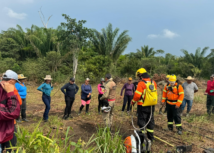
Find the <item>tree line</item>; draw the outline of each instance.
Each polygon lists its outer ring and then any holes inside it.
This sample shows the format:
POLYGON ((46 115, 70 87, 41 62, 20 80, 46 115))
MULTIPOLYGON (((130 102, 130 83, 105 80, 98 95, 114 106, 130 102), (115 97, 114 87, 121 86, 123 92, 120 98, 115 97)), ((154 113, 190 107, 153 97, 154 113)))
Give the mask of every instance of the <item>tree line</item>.
POLYGON ((85 26, 86 20, 77 20, 65 14, 61 15, 65 18, 65 22, 61 23, 56 29, 44 27, 40 27, 33 25, 29 28, 23 29, 19 24, 14 28, 9 28, 8 30, 0 32, 0 73, 4 72, 8 69, 12 69, 18 73, 22 73, 26 75, 29 80, 37 81, 41 81, 46 74, 51 74, 56 82, 63 82, 69 76, 78 76, 78 80, 82 81, 87 77, 91 78, 92 81, 96 81, 107 73, 111 73, 115 76, 122 77, 126 77, 133 76, 138 68, 143 67, 152 75, 155 73, 162 74, 175 74, 184 77, 189 76, 207 78, 214 70, 214 50, 204 47, 203 49, 199 48, 196 49, 195 53, 191 53, 184 49, 180 51, 184 54, 179 57, 168 53, 163 56, 164 52, 162 49, 155 50, 147 45, 142 46, 137 49, 137 52, 133 52, 123 55, 123 53, 132 39, 128 34, 128 30, 121 31, 117 28, 113 29, 112 24, 110 24, 105 28, 100 31, 88 28, 85 26))

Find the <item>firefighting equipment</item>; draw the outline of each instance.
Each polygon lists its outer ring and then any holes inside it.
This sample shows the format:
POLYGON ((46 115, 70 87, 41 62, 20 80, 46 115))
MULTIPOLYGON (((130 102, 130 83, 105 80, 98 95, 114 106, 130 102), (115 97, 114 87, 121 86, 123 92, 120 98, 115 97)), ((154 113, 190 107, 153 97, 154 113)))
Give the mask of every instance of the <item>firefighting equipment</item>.
POLYGON ((147 71, 143 68, 139 68, 141 69, 138 69, 136 73, 136 77, 140 74, 147 73, 147 71))
POLYGON ((141 106, 152 106, 157 104, 158 97, 157 94, 157 89, 156 89, 153 81, 151 78, 151 82, 147 82, 144 80, 143 80, 146 85, 146 89, 145 89, 143 94, 142 97, 143 101, 143 105, 141 106))
POLYGON ((106 113, 110 112, 111 111, 111 107, 109 105, 108 107, 104 106, 100 108, 102 109, 101 110, 106 113))
POLYGON ((169 78, 169 82, 176 82, 177 77, 175 76, 177 75, 171 75, 169 78))

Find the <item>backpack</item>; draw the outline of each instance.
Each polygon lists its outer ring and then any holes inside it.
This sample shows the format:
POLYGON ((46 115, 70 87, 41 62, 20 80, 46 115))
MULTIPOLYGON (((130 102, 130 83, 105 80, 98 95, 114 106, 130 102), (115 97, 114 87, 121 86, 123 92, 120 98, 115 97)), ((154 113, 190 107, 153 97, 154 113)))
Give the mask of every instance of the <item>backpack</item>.
POLYGON ((146 90, 144 90, 144 93, 142 95, 143 101, 143 105, 141 106, 153 106, 157 104, 158 98, 157 94, 157 90, 152 79, 151 78, 151 82, 146 82, 145 80, 141 80, 146 84, 146 90))

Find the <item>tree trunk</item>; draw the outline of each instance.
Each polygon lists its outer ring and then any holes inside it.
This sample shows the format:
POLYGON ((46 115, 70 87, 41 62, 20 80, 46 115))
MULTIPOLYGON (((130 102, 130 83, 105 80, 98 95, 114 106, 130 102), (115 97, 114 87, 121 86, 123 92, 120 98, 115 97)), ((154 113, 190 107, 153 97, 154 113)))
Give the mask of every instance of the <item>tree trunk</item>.
POLYGON ((73 77, 75 78, 78 64, 77 53, 77 49, 76 49, 73 54, 73 77))

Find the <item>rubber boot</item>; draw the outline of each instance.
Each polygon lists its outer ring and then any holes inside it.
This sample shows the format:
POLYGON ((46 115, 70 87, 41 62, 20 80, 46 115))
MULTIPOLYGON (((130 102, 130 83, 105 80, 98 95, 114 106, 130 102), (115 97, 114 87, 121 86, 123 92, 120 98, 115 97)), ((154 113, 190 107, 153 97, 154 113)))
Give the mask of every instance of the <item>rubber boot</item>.
POLYGON ((64 118, 64 120, 67 120, 69 117, 69 115, 66 115, 64 118))
POLYGON ((182 135, 182 127, 177 128, 178 131, 176 132, 180 135, 182 135))
POLYGON ((189 112, 191 111, 187 111, 186 117, 189 117, 189 112))
POLYGON ((90 115, 89 110, 89 104, 86 104, 86 114, 90 115))
POLYGON ((21 122, 20 117, 20 115, 16 120, 17 123, 20 123, 21 122))
POLYGON ((82 110, 84 107, 85 106, 81 105, 78 115, 80 115, 82 110))

